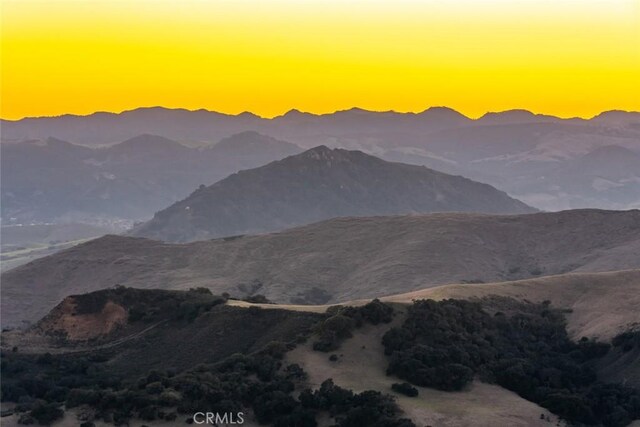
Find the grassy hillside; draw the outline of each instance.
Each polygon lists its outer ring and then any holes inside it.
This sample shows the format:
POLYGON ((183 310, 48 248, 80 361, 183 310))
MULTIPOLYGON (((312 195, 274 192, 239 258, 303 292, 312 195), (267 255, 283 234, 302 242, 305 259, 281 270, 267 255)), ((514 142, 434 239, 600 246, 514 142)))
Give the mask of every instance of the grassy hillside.
MULTIPOLYGON (((640 314, 637 309, 640 304, 640 269, 623 271, 596 273, 575 273, 524 280, 482 284, 453 284, 434 287, 380 298, 383 302, 406 305, 417 299, 429 299, 440 300, 449 298, 460 299, 476 299, 491 296, 501 296, 539 303, 549 300, 554 306, 566 311, 567 329, 571 337, 576 340, 584 336, 606 341, 627 330, 640 328, 640 314)), ((277 305, 253 304, 243 301, 232 300, 227 304, 244 307, 257 306, 265 309, 278 307, 291 310, 322 313, 327 310, 331 305, 277 305)), ((364 305, 368 300, 345 301, 345 305, 364 305)))
POLYGON ((640 211, 617 212, 589 210, 509 216, 470 214, 445 214, 335 219, 272 234, 230 238, 184 244, 169 244, 138 238, 106 236, 7 272, 2 277, 2 318, 5 325, 18 324, 20 320, 36 321, 66 296, 110 287, 118 284, 143 288, 182 289, 205 286, 217 293, 228 292, 234 296, 261 294, 278 303, 305 304, 323 304, 390 295, 451 283, 487 283, 531 278, 573 272, 593 272, 640 268, 640 211))

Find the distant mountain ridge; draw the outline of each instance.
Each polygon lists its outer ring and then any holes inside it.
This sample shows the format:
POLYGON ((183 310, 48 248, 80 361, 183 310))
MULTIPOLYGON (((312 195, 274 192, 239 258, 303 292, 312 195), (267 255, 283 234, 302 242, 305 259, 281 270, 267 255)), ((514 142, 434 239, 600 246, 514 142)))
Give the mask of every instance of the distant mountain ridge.
POLYGON ((306 134, 322 133, 375 131, 404 131, 409 126, 411 132, 429 132, 463 126, 541 122, 588 124, 592 122, 623 123, 640 121, 640 112, 607 111, 589 119, 574 118, 566 119, 548 115, 534 114, 525 110, 512 110, 488 113, 478 119, 471 119, 448 107, 432 107, 418 113, 401 113, 393 111, 380 112, 354 108, 326 114, 303 113, 295 109, 271 119, 263 118, 251 113, 227 114, 202 109, 198 110, 172 109, 161 107, 144 107, 117 113, 99 112, 87 115, 65 115, 54 117, 33 117, 16 120, 0 120, 3 131, 2 140, 44 139, 52 136, 75 143, 90 144, 102 144, 120 141, 145 133, 152 133, 172 139, 214 141, 243 131, 252 130, 278 137, 294 137, 306 134))
POLYGON ((132 235, 174 242, 181 242, 244 234, 252 234, 280 230, 336 217, 404 214, 453 211, 495 213, 530 213, 536 210, 488 185, 472 181, 463 177, 444 174, 424 167, 388 162, 362 152, 320 146, 261 167, 236 173, 208 187, 199 189, 185 199, 157 213, 152 220, 134 229, 132 235))
MULTIPOLYGON (((259 134, 302 147, 296 151, 265 144, 252 145, 249 151, 262 147, 261 162, 237 153, 230 156, 235 167, 227 167, 228 162, 214 163, 200 179, 175 191, 172 183, 201 170, 195 164, 216 151, 225 152, 224 145, 200 153, 201 159, 192 161, 187 168, 179 158, 174 165, 153 161, 137 163, 144 169, 163 171, 176 177, 165 182, 166 190, 155 191, 163 196, 157 202, 147 201, 143 210, 118 207, 120 212, 131 219, 138 220, 184 197, 201 184, 208 185, 237 170, 252 168, 319 145, 362 151, 390 161, 426 166, 433 169, 487 183, 538 209, 554 211, 573 208, 631 209, 640 207, 640 196, 636 190, 640 179, 640 163, 632 156, 625 160, 609 155, 597 176, 585 169, 568 177, 583 156, 605 147, 616 146, 640 155, 640 113, 615 110, 604 112, 590 119, 572 118, 566 119, 520 110, 488 113, 477 119, 471 119, 450 108, 434 107, 419 113, 376 112, 355 108, 328 114, 312 114, 293 110, 270 120, 248 113, 232 115, 201 110, 193 111, 152 107, 117 113, 97 113, 87 116, 66 116, 2 121, 2 142, 45 140, 49 137, 90 145, 101 145, 129 140, 144 134, 152 134, 191 146, 206 147, 221 140, 259 134), (622 177, 620 170, 631 171, 622 177)), ((43 180, 31 191, 46 194, 58 192, 56 199, 68 197, 47 185, 49 180, 43 180)), ((51 166, 62 170, 67 168, 67 161, 52 153, 51 166)), ((112 197, 113 191, 98 190, 92 193, 104 198, 112 197)), ((32 163, 19 161, 15 167, 26 171, 32 163)), ((101 176, 103 166, 94 165, 91 174, 101 176)), ((31 211, 48 212, 44 209, 31 207, 31 211)), ((12 204, 3 196, 3 204, 12 204)), ((118 174, 107 172, 107 178, 118 174)), ((147 180, 155 185, 156 178, 147 180)))
POLYGON ((252 132, 246 132, 229 137, 218 144, 197 148, 188 147, 162 136, 143 134, 114 145, 94 149, 51 138, 40 141, 1 144, 2 158, 2 217, 6 224, 14 217, 16 222, 42 221, 49 222, 71 216, 77 219, 98 215, 133 220, 148 219, 155 212, 185 197, 200 185, 211 184, 238 170, 259 166, 301 151, 296 145, 252 132))

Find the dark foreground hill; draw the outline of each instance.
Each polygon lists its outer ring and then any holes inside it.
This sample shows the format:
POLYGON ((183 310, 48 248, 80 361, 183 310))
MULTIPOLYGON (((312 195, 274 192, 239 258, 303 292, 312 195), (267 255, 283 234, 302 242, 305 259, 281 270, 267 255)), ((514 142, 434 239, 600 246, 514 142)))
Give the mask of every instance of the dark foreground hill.
MULTIPOLYGON (((472 300, 417 300, 391 303, 375 301, 302 311, 277 305, 235 307, 225 296, 216 296, 202 288, 180 291, 144 290, 121 287, 68 297, 30 330, 2 333, 2 400, 19 404, 3 414, 3 425, 38 423, 46 425, 63 417, 62 425, 167 425, 192 424, 195 411, 242 413, 248 425, 301 426, 335 425, 341 427, 363 426, 408 427, 431 425, 487 426, 494 425, 546 426, 560 418, 569 423, 621 427, 640 417, 637 361, 640 354, 640 334, 630 329, 608 341, 596 341, 589 335, 573 341, 565 328, 566 300, 556 304, 553 291, 548 302, 528 302, 525 295, 505 299, 501 285, 466 284, 456 288, 489 287, 484 298, 472 300)), ((565 293, 562 279, 546 282, 559 296, 565 293)), ((604 283, 592 284, 589 275, 583 275, 584 286, 595 288, 604 283)), ((594 293, 588 293, 584 303, 593 303, 594 293)))
POLYGON ((336 217, 386 215, 453 211, 495 213, 525 213, 536 211, 493 187, 458 176, 447 175, 424 167, 388 162, 361 152, 336 149, 320 146, 307 151, 261 167, 236 173, 208 187, 199 189, 185 199, 156 214, 153 219, 134 230, 133 235, 167 241, 181 242, 236 235, 274 231, 336 217))
POLYGON ((556 213, 541 213, 521 215, 441 214, 363 218, 340 218, 272 234, 229 238, 183 244, 169 244, 141 238, 106 236, 14 269, 2 275, 2 325, 15 325, 22 320, 35 321, 68 295, 112 287, 117 284, 145 288, 182 289, 204 285, 217 293, 226 292, 238 296, 261 294, 278 303, 320 304, 395 294, 448 283, 475 282, 495 282, 574 272, 593 272, 640 268, 640 211, 575 210, 556 213))

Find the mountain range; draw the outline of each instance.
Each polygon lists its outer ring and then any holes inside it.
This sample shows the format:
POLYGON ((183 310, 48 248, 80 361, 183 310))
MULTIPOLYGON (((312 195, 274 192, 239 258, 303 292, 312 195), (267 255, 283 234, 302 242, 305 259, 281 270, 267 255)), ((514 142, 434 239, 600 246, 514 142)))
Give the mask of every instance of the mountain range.
POLYGON ((477 119, 471 119, 450 108, 444 107, 433 107, 419 113, 379 112, 356 108, 324 114, 305 113, 295 109, 271 119, 263 118, 248 112, 234 115, 205 110, 170 109, 161 107, 147 107, 116 113, 99 112, 85 116, 65 115, 54 117, 38 117, 0 121, 3 131, 2 139, 12 141, 53 137, 80 144, 90 145, 114 143, 147 133, 162 135, 168 138, 189 141, 215 141, 246 130, 252 130, 283 138, 294 138, 304 145, 317 145, 316 137, 345 135, 363 133, 391 133, 422 134, 461 127, 545 123, 596 126, 635 127, 639 120, 640 112, 608 111, 589 119, 572 118, 566 119, 548 115, 535 114, 525 110, 514 110, 488 113, 477 119))
POLYGON ((155 214, 153 219, 135 228, 131 235, 175 242, 182 242, 245 234, 253 234, 274 231, 337 217, 412 214, 439 212, 527 213, 535 210, 488 185, 475 182, 462 177, 449 175, 418 166, 388 162, 361 152, 320 146, 258 168, 238 172, 208 187, 198 189, 188 197, 155 214))
POLYGON ((141 135, 112 146, 91 148, 51 138, 44 140, 1 145, 2 155, 2 216, 4 223, 68 221, 90 222, 99 217, 133 221, 149 218, 157 211, 185 197, 200 185, 207 185, 241 169, 255 167, 303 150, 297 146, 252 132, 244 132, 221 140, 218 144, 202 147, 189 147, 163 137, 151 135, 141 135))
MULTIPOLYGON (((578 208, 629 209, 640 207, 640 112, 608 111, 590 119, 565 119, 518 110, 487 114, 476 121, 448 108, 431 108, 421 113, 376 112, 354 109, 319 115, 294 110, 271 120, 250 114, 230 115, 202 110, 192 111, 155 107, 138 109, 117 114, 99 113, 87 116, 67 116, 2 121, 3 158, 12 156, 9 151, 29 140, 45 141, 51 137, 77 144, 96 146, 116 143, 146 134, 154 134, 189 146, 208 147, 239 133, 250 131, 270 136, 253 136, 252 151, 260 149, 269 154, 229 167, 226 160, 215 162, 205 153, 191 151, 198 159, 180 160, 189 156, 160 142, 156 148, 168 158, 175 155, 173 164, 159 162, 149 147, 149 162, 140 157, 134 168, 162 170, 168 178, 157 184, 155 176, 127 177, 127 185, 139 195, 129 197, 126 206, 112 202, 104 204, 107 214, 117 214, 131 220, 145 219, 157 211, 186 196, 201 184, 209 185, 240 169, 253 168, 318 145, 362 151, 386 160, 426 166, 437 171, 458 175, 489 184, 538 209, 555 210, 578 208), (269 137, 291 142, 300 147, 281 150, 258 142, 269 137), (598 157, 598 168, 585 166, 598 157)), ((32 178, 42 174, 29 162, 19 158, 13 162, 3 161, 3 177, 17 175, 22 180, 35 180, 28 191, 60 198, 67 197, 46 178, 32 178)), ((82 181, 106 180, 117 174, 98 161, 82 164, 85 170, 82 181)), ((105 182, 93 189, 79 188, 73 190, 75 195, 115 200, 124 189, 120 186, 105 191, 105 182)), ((68 170, 68 149, 59 145, 49 149, 51 169, 68 170)), ((13 217, 27 211, 40 212, 50 220, 56 220, 61 212, 57 209, 29 208, 30 201, 11 211, 13 217)), ((12 206, 14 202, 4 192, 2 206, 12 206)), ((3 209, 3 219, 10 213, 3 209)))

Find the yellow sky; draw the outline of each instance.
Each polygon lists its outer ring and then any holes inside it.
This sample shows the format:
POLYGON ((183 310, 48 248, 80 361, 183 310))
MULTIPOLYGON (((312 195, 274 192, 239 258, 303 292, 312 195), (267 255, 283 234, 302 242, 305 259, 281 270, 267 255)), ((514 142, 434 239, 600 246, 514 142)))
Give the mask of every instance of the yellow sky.
POLYGON ((475 118, 485 112, 519 108, 562 116, 590 116, 607 109, 640 110, 640 0, 300 0, 296 1, 242 0, 2 0, 1 118, 124 110, 155 105, 193 109, 203 108, 230 113, 249 111, 271 117, 293 108, 320 113, 356 106, 373 110, 420 111, 430 106, 447 105, 475 118))

